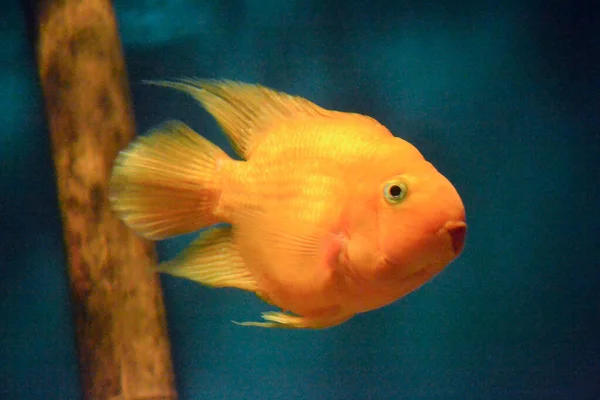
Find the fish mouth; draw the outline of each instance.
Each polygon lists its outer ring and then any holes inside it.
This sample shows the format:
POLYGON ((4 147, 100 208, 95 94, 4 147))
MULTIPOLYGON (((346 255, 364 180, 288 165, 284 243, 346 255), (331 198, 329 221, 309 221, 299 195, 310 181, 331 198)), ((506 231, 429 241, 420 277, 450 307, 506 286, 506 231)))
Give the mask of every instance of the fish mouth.
POLYGON ((461 253, 464 247, 467 230, 467 225, 464 220, 458 219, 448 221, 435 233, 436 239, 428 245, 433 247, 429 249, 438 256, 425 256, 425 260, 418 262, 410 262, 392 257, 383 257, 380 264, 385 266, 382 270, 386 271, 395 275, 395 279, 406 280, 418 280, 427 281, 439 273, 444 267, 461 253))
POLYGON ((467 225, 465 221, 459 220, 452 220, 445 223, 443 227, 438 231, 438 234, 448 234, 450 237, 453 251, 455 256, 458 256, 463 250, 466 237, 467 229, 467 225))

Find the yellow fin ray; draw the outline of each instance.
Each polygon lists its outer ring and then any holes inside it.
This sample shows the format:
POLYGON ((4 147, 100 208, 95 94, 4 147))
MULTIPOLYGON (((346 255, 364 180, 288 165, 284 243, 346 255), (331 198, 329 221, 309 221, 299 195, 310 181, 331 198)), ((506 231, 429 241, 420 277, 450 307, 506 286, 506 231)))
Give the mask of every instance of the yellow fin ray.
POLYGON ((173 260, 158 265, 158 271, 195 281, 208 286, 217 287, 233 287, 254 292, 258 290, 257 284, 245 265, 232 239, 231 226, 215 226, 204 231, 192 244, 173 260))
POLYGON ((341 315, 336 313, 328 314, 322 316, 308 317, 297 316, 280 312, 266 312, 262 314, 262 318, 267 322, 237 322, 233 321, 235 324, 243 326, 250 326, 268 328, 308 329, 322 329, 332 327, 340 324, 346 321, 352 317, 352 315, 341 315))
POLYGON ((200 102, 203 106, 217 121, 227 135, 237 153, 245 159, 249 159, 253 149, 273 124, 284 120, 303 116, 328 115, 333 113, 303 98, 276 91, 262 86, 226 80, 210 80, 182 79, 174 81, 150 81, 146 83, 178 89, 190 95, 200 102))
POLYGON ((150 132, 148 136, 140 137, 117 156, 110 183, 110 198, 112 207, 126 224, 145 237, 155 240, 192 232, 221 221, 214 216, 214 211, 219 201, 221 192, 217 167, 219 161, 231 159, 222 150, 181 122, 173 121, 161 125, 150 132))

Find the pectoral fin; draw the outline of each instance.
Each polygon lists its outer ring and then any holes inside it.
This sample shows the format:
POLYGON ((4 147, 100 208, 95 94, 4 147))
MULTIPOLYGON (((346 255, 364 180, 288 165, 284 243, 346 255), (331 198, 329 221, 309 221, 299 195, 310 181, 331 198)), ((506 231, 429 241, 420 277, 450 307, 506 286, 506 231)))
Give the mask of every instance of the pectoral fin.
POLYGON ((254 278, 248 270, 237 248, 232 240, 231 227, 227 226, 215 226, 204 231, 191 245, 172 261, 166 262, 158 266, 158 271, 196 281, 202 284, 214 287, 233 287, 253 292, 257 291, 258 287, 254 278))
MULTIPOLYGON (((344 237, 314 224, 292 218, 291 213, 278 210, 269 213, 244 210, 244 214, 238 212, 236 223, 236 241, 239 245, 244 259, 275 283, 278 291, 295 292, 297 296, 308 296, 316 291, 328 287, 336 277, 339 260, 343 258, 345 253, 344 237)), ((268 303, 272 303, 268 298, 273 292, 257 294, 268 303)))

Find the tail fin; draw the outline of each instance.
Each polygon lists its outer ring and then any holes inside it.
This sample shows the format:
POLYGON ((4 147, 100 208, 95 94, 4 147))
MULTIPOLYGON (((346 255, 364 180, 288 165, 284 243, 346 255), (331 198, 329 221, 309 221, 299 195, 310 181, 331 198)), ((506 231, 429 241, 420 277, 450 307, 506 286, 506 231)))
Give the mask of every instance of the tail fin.
POLYGON ((221 195, 220 181, 217 169, 219 160, 229 160, 228 155, 215 145, 181 122, 168 122, 156 128, 148 136, 139 138, 117 156, 110 183, 110 198, 113 209, 127 225, 145 237, 155 240, 192 232, 220 221, 213 215, 221 195))

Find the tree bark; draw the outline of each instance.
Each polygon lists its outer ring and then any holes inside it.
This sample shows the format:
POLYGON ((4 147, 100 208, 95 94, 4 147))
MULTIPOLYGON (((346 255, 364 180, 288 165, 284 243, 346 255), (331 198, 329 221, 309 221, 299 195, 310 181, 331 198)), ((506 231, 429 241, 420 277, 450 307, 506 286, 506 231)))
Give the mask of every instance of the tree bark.
POLYGON ((51 139, 69 268, 82 386, 85 399, 176 399, 176 393, 161 292, 157 276, 153 271, 155 260, 154 246, 136 236, 117 219, 110 209, 107 196, 107 183, 115 156, 134 136, 135 130, 123 57, 113 10, 109 0, 37 0, 30 4, 36 22, 34 27, 39 73, 44 95, 51 139))

